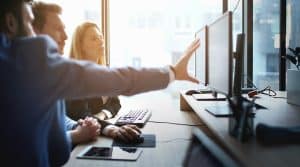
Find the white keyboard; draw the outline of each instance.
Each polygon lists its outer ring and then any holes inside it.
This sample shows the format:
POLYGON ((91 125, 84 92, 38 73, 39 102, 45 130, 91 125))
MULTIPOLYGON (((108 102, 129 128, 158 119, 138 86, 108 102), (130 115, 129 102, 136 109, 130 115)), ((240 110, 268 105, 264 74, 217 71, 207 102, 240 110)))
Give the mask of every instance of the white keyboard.
POLYGON ((135 110, 130 110, 129 113, 126 114, 122 116, 116 121, 115 125, 119 125, 119 126, 127 124, 132 124, 136 125, 140 127, 143 127, 150 118, 152 114, 150 110, 146 109, 133 109, 135 110))

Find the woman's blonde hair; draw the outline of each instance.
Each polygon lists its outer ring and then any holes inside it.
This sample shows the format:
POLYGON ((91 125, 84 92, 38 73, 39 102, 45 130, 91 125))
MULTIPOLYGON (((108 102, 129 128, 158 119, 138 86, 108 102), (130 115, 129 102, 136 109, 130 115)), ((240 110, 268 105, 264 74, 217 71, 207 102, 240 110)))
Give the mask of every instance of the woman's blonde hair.
MULTIPOLYGON (((84 56, 83 54, 82 41, 85 33, 87 29, 91 27, 95 27, 101 32, 100 28, 95 23, 91 22, 87 21, 89 22, 85 22, 78 26, 75 31, 72 38, 70 53, 70 58, 81 60, 82 60, 84 56)), ((106 65, 106 58, 104 54, 103 56, 99 57, 97 61, 98 64, 102 65, 106 65)))

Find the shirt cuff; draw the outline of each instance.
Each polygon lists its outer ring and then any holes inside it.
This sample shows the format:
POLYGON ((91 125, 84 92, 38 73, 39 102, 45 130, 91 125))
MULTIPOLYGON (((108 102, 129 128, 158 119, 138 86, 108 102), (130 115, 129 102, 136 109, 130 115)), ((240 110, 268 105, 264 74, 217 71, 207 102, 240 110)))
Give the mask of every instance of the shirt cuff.
POLYGON ((115 128, 115 125, 108 125, 102 130, 102 134, 106 136, 108 136, 108 132, 110 128, 115 128))
POLYGON ((74 130, 77 126, 77 122, 73 120, 67 116, 65 117, 65 121, 66 129, 69 130, 74 130))
POLYGON ((112 118, 112 116, 111 112, 105 109, 102 109, 101 112, 103 112, 106 116, 107 120, 108 119, 112 118))
POLYGON ((171 82, 175 81, 175 75, 174 71, 173 71, 171 66, 168 66, 169 75, 170 81, 169 79, 169 83, 173 83, 171 82))
POLYGON ((71 135, 71 131, 67 131, 66 134, 67 140, 68 142, 71 146, 72 148, 73 146, 71 135))

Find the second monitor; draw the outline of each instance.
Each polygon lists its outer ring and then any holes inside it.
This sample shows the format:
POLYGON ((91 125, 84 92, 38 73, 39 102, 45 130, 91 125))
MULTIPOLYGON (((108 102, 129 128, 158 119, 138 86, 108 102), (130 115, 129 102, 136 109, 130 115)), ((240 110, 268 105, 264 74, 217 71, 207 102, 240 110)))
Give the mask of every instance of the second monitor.
POLYGON ((232 94, 232 12, 228 12, 211 24, 208 29, 208 46, 209 44, 208 51, 208 79, 209 87, 213 90, 215 97, 219 93, 226 95, 230 97, 232 94))
MULTIPOLYGON (((228 97, 232 97, 232 76, 233 68, 232 63, 233 65, 232 38, 232 12, 228 12, 211 24, 208 28, 208 46, 209 44, 208 51, 208 87, 212 90, 212 94, 216 100, 224 100, 228 97)), ((230 107, 226 104, 214 104, 216 105, 208 106, 204 109, 216 116, 227 116, 231 114, 230 107)))

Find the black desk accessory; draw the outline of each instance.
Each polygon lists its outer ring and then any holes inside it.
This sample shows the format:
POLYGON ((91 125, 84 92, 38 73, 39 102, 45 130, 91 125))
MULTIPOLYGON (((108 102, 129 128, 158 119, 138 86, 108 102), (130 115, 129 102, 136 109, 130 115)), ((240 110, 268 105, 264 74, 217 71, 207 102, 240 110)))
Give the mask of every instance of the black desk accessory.
POLYGON ((300 126, 290 127, 286 127, 272 126, 261 123, 259 123, 256 128, 256 137, 262 144, 269 145, 291 144, 300 144, 300 126))
POLYGON ((241 96, 235 96, 231 98, 228 98, 229 105, 231 109, 232 113, 232 114, 229 118, 229 134, 232 136, 237 138, 238 140, 243 142, 253 136, 253 130, 254 122, 253 120, 255 116, 255 113, 253 112, 255 108, 255 98, 251 101, 249 101, 243 97, 241 96))
POLYGON ((114 140, 112 146, 125 147, 156 147, 156 136, 153 134, 141 134, 142 139, 143 137, 143 142, 134 142, 128 143, 117 140, 114 140))
POLYGON ((201 94, 205 94, 213 92, 212 91, 208 89, 200 89, 196 90, 192 89, 185 92, 186 95, 201 94))
POLYGON ((228 154, 218 145, 200 130, 196 128, 194 129, 193 130, 192 141, 191 141, 186 153, 183 164, 184 167, 196 167, 200 166, 207 167, 237 167, 242 166, 241 164, 228 154))
MULTIPOLYGON (((230 103, 228 104, 219 104, 208 106, 205 107, 205 110, 216 117, 229 117, 233 115, 232 108, 230 107, 230 103)), ((256 103, 254 103, 253 106, 255 110, 266 109, 268 109, 267 108, 263 106, 256 103)), ((244 104, 244 105, 248 104, 252 104, 253 103, 249 100, 243 97, 238 96, 242 101, 244 104)), ((237 96, 235 96, 230 99, 234 104, 232 104, 235 108, 237 101, 237 96)), ((229 97, 224 96, 228 101, 229 97)), ((255 113, 253 112, 252 114, 254 115, 255 113)))

